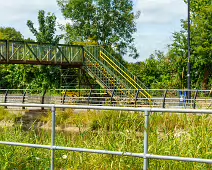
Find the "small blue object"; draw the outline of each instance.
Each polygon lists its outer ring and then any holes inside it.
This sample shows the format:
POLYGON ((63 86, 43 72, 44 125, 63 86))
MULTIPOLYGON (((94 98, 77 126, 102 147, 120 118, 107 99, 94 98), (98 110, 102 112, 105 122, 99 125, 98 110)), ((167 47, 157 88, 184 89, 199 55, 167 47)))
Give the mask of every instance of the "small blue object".
POLYGON ((185 90, 184 95, 184 103, 186 103, 187 93, 185 90))
POLYGON ((187 94, 186 90, 184 93, 181 91, 179 91, 180 99, 180 106, 182 106, 184 102, 185 105, 186 102, 187 94))

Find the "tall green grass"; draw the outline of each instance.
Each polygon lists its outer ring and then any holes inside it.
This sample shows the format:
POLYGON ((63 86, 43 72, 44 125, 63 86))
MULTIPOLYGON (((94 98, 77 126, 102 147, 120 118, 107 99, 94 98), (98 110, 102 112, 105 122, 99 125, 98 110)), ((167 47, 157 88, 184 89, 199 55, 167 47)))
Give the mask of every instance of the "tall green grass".
POLYGON ((13 121, 13 122, 19 119, 22 115, 20 113, 16 114, 10 112, 2 107, 0 107, 0 121, 13 121))
MULTIPOLYGON (((143 147, 144 114, 140 113, 108 111, 94 111, 78 113, 74 113, 72 110, 61 111, 57 110, 57 125, 62 127, 64 131, 57 131, 56 136, 56 145, 60 146, 77 147, 118 151, 142 153, 143 147), (68 126, 74 126, 79 128, 79 131, 65 131, 68 126), (87 130, 81 130, 82 127, 87 130)), ((212 116, 206 115, 199 115, 167 114, 153 113, 150 118, 149 139, 149 153, 161 155, 171 155, 189 157, 195 157, 208 159, 212 159, 212 116)), ((80 153, 64 151, 55 151, 55 165, 57 170, 74 169, 130 169, 142 169, 143 163, 143 158, 134 158, 122 156, 102 155, 84 153, 80 153)), ((49 169, 50 165, 50 151, 43 149, 34 149, 19 147, 0 145, 0 169, 49 169)), ((44 129, 37 129, 32 127, 24 131, 21 125, 1 128, 0 141, 9 141, 42 144, 51 144, 51 132, 44 129)), ((187 163, 174 161, 154 160, 150 160, 150 169, 156 169, 161 170, 174 169, 211 170, 212 166, 208 164, 196 163, 187 163)), ((51 124, 51 116, 49 112, 45 117, 40 118, 41 121, 51 124)))

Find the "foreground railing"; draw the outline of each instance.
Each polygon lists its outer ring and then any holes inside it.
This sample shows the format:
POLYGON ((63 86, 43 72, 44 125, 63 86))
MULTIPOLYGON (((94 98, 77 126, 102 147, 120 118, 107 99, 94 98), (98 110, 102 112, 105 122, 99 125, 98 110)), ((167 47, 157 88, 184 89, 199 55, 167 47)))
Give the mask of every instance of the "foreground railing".
POLYGON ((150 128, 149 124, 149 120, 152 112, 159 112, 166 113, 164 112, 175 113, 181 113, 188 114, 186 113, 201 114, 212 114, 212 110, 205 110, 183 109, 171 109, 149 108, 138 108, 120 107, 98 106, 84 106, 64 105, 42 104, 24 104, 4 103, 0 103, 0 106, 21 107, 36 107, 51 108, 52 114, 52 126, 51 133, 52 131, 51 140, 51 145, 44 145, 24 143, 12 142, 4 141, 0 141, 0 144, 5 145, 16 146, 20 146, 34 148, 39 148, 48 149, 52 151, 51 154, 51 169, 54 170, 55 154, 54 152, 57 150, 63 150, 75 152, 83 152, 99 154, 105 154, 121 156, 125 156, 142 158, 144 159, 143 170, 147 170, 149 166, 149 159, 171 160, 189 162, 196 162, 201 163, 212 164, 212 160, 210 159, 193 158, 187 157, 172 156, 160 155, 155 155, 148 152, 149 148, 148 137, 149 139, 149 133, 148 129, 150 128), (121 152, 117 151, 103 150, 92 149, 82 148, 78 148, 58 146, 55 145, 56 135, 56 108, 61 108, 66 109, 64 108, 79 109, 84 109, 105 110, 128 111, 140 112, 144 112, 145 119, 144 130, 144 153, 121 152))

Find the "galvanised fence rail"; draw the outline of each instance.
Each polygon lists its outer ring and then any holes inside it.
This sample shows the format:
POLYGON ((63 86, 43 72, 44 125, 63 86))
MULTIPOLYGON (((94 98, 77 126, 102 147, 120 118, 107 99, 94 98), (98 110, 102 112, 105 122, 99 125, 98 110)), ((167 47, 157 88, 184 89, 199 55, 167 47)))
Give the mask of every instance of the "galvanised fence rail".
POLYGON ((182 108, 205 109, 212 109, 212 90, 194 90, 172 89, 145 89, 150 95, 151 93, 151 98, 146 98, 140 95, 138 91, 143 91, 140 89, 107 89, 107 90, 103 89, 59 89, 44 91, 45 90, 27 89, 0 89, 0 103, 20 103, 27 104, 31 103, 42 104, 55 104, 78 105, 103 106, 104 105, 108 106, 142 107, 168 108, 182 108), (192 98, 188 99, 187 95, 189 91, 192 98), (108 90, 112 91, 112 95, 107 93, 108 90), (128 92, 132 96, 126 95, 128 92), (121 94, 118 96, 114 95, 116 94, 121 94))
POLYGON ((122 156, 127 156, 132 157, 143 158, 144 159, 143 170, 147 170, 149 166, 149 160, 154 159, 165 160, 169 160, 189 162, 196 162, 201 163, 212 164, 212 159, 206 159, 186 157, 173 156, 159 155, 152 154, 148 152, 148 148, 149 144, 148 141, 149 133, 148 129, 150 128, 149 124, 149 120, 151 115, 151 113, 157 112, 161 112, 163 113, 167 112, 172 113, 177 113, 190 114, 188 113, 197 114, 208 114, 212 115, 212 110, 205 110, 183 109, 174 109, 152 108, 143 108, 121 107, 99 106, 88 106, 66 105, 43 104, 25 104, 5 103, 0 103, 0 106, 21 107, 36 107, 51 108, 52 114, 52 126, 51 133, 52 131, 51 140, 51 145, 44 145, 24 143, 12 142, 4 141, 0 141, 0 144, 4 145, 17 146, 27 147, 34 148, 40 148, 47 149, 51 150, 51 170, 55 169, 54 168, 55 157, 55 153, 53 153, 57 150, 62 150, 76 152, 84 152, 98 154, 104 154, 122 156), (144 141, 143 139, 144 145, 144 152, 142 153, 123 152, 106 150, 102 150, 82 148, 66 147, 61 146, 57 146, 55 145, 56 135, 56 108, 61 108, 66 109, 64 108, 77 109, 84 109, 105 110, 128 111, 140 112, 144 112, 145 119, 144 130, 144 141))

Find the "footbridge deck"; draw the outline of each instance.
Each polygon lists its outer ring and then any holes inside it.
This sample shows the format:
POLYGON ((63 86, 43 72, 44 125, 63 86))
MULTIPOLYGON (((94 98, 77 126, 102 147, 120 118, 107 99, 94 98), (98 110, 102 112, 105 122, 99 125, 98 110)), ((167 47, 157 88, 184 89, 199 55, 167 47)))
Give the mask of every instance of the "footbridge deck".
POLYGON ((78 67, 82 67, 84 58, 83 60, 84 55, 83 54, 83 46, 72 45, 58 44, 55 45, 46 43, 30 42, 20 41, 16 41, 0 40, 0 64, 23 64, 44 65, 57 65, 73 67, 77 68, 78 67))
POLYGON ((115 56, 110 54, 112 50, 106 51, 103 47, 99 46, 81 46, 75 45, 55 44, 49 44, 34 42, 16 41, 0 40, 0 64, 22 64, 45 65, 57 65, 83 69, 94 80, 104 89, 106 89, 107 93, 116 100, 118 100, 124 96, 127 98, 133 98, 136 92, 137 98, 145 98, 151 103, 151 96, 145 89, 145 85, 139 80, 117 60, 115 56))

